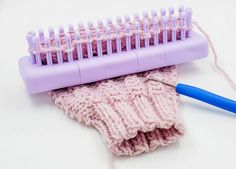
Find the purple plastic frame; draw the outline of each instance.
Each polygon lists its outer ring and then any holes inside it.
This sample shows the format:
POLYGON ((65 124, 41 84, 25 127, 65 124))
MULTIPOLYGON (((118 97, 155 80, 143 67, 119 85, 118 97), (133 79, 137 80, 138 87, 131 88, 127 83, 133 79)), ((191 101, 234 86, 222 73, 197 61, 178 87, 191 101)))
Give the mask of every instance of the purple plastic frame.
POLYGON ((175 42, 170 42, 156 46, 151 46, 147 48, 133 49, 129 51, 126 51, 109 55, 105 55, 100 57, 95 57, 91 59, 86 59, 79 61, 69 62, 61 64, 55 64, 51 65, 39 66, 30 62, 30 56, 20 58, 19 63, 19 67, 20 73, 25 83, 28 92, 32 94, 77 85, 89 83, 101 80, 120 76, 149 70, 162 67, 188 62, 208 56, 208 43, 206 39, 200 35, 194 32, 193 31, 191 37, 184 40, 180 40, 175 42))

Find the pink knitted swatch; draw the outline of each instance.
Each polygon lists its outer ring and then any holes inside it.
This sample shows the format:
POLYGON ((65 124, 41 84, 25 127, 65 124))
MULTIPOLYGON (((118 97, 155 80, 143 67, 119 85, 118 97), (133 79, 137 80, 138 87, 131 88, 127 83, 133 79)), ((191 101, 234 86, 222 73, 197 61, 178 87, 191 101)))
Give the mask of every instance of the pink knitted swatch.
POLYGON ((183 133, 183 129, 182 125, 178 119, 177 114, 178 96, 174 89, 157 82, 151 81, 143 82, 147 78, 154 78, 168 83, 175 84, 177 79, 177 68, 173 66, 141 73, 98 82, 90 84, 71 87, 50 92, 50 96, 55 104, 61 109, 70 117, 77 120, 85 125, 95 127, 102 135, 110 151, 119 156, 122 155, 137 155, 144 152, 149 152, 154 150, 160 146, 166 146, 176 141, 183 133))

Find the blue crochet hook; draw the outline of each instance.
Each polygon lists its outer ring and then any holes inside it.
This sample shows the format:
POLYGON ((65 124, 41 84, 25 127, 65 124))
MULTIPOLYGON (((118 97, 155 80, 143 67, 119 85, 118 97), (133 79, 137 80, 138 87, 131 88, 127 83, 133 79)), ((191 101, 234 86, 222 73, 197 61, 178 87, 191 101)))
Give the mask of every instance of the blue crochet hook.
POLYGON ((236 101, 226 98, 216 94, 210 92, 196 87, 180 83, 175 86, 171 84, 157 80, 158 79, 146 79, 145 82, 150 80, 153 81, 159 82, 171 87, 174 87, 177 93, 190 97, 195 99, 209 104, 217 107, 231 112, 236 113, 236 101))

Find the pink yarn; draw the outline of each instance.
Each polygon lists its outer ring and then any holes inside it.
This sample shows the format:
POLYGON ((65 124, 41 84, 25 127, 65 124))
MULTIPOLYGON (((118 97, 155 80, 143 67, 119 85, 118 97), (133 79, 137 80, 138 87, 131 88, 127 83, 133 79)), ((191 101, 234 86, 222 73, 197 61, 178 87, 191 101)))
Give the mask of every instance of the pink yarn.
POLYGON ((214 57, 214 65, 217 71, 224 77, 235 92, 236 92, 236 83, 234 81, 224 69, 219 65, 218 60, 219 57, 212 42, 212 41, 209 36, 207 32, 205 31, 204 30, 198 23, 194 21, 193 23, 199 30, 207 39, 209 43, 211 49, 214 57))
POLYGON ((61 109, 70 117, 77 120, 85 125, 94 127, 100 132, 104 139, 109 150, 118 156, 125 155, 130 155, 130 156, 152 151, 161 146, 166 146, 177 141, 179 137, 183 134, 183 127, 177 116, 177 107, 179 99, 177 94, 173 88, 164 85, 158 82, 149 81, 144 83, 145 78, 154 78, 168 83, 175 84, 177 79, 177 68, 173 66, 146 72, 98 82, 91 84, 84 85, 53 91, 49 94, 55 104, 61 109))
MULTIPOLYGON (((52 59, 53 63, 58 63, 57 58, 57 54, 56 54, 58 50, 62 51, 63 61, 66 62, 68 61, 68 51, 71 51, 73 54, 73 59, 78 60, 76 45, 80 42, 82 45, 82 49, 83 55, 86 59, 88 57, 87 48, 87 44, 88 40, 86 38, 85 28, 74 28, 67 32, 63 32, 59 33, 60 42, 61 44, 61 48, 56 47, 55 40, 54 36, 49 38, 50 48, 46 48, 44 42, 40 42, 39 50, 40 56, 42 60, 43 65, 47 64, 46 59, 46 52, 50 51, 52 55, 52 59), (66 45, 66 34, 69 34, 71 38, 72 48, 68 49, 66 45), (79 33, 81 35, 81 39, 78 41, 75 37, 75 33, 79 33)), ((150 24, 148 24, 149 28, 149 33, 145 33, 143 29, 143 24, 144 20, 140 19, 138 21, 140 28, 139 33, 141 37, 140 44, 141 47, 144 47, 144 38, 149 36, 150 41, 150 45, 154 45, 154 35, 158 33, 159 42, 163 42, 162 33, 163 30, 159 18, 158 29, 157 33, 152 29, 153 25, 151 16, 145 20, 150 24)), ((106 25, 111 29, 111 33, 110 37, 112 42, 112 51, 113 53, 117 51, 116 46, 116 38, 119 37, 121 38, 121 50, 126 52, 126 35, 128 35, 125 30, 125 26, 127 23, 119 23, 120 28, 120 32, 118 35, 116 32, 115 25, 111 23, 112 24, 106 25)), ((106 41, 108 37, 107 38, 106 32, 106 28, 103 24, 102 26, 96 26, 98 27, 87 28, 91 33, 91 39, 89 40, 92 44, 92 49, 94 57, 97 57, 97 42, 98 38, 96 37, 95 28, 100 30, 102 44, 103 54, 107 53, 106 41)), ((134 22, 129 22, 130 26, 130 33, 129 35, 131 39, 131 48, 134 49, 135 47, 135 35, 134 35, 136 31, 134 27, 134 22)), ((168 42, 171 38, 171 32, 172 28, 170 25, 170 18, 168 18, 167 28, 168 42)), ((180 39, 180 29, 181 27, 179 18, 177 20, 176 28, 177 34, 177 39, 180 39)), ((32 55, 36 53, 35 49, 28 49, 32 55)), ((190 27, 186 27, 187 30, 191 29, 190 27)))

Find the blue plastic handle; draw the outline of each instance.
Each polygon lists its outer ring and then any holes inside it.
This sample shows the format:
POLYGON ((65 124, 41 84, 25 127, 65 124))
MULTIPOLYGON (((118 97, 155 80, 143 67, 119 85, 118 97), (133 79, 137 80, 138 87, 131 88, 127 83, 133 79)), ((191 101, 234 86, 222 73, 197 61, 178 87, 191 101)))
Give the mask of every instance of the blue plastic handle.
POLYGON ((236 101, 229 99, 226 98, 215 94, 199 88, 192 86, 184 84, 177 84, 176 88, 176 92, 183 95, 188 96, 190 97, 201 101, 215 106, 221 108, 225 110, 232 111, 230 112, 236 113, 236 101))

